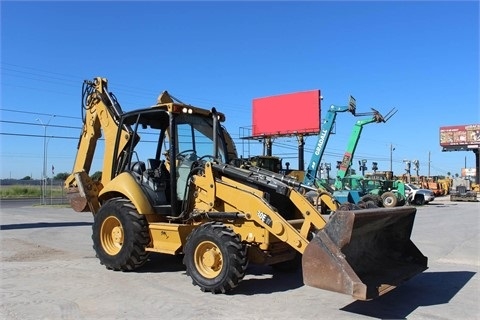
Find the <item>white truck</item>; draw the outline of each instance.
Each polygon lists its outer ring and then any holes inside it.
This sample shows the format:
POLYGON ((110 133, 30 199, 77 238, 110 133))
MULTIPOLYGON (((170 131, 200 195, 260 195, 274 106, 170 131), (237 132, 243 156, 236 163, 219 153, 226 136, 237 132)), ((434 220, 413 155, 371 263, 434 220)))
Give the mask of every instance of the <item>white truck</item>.
POLYGON ((422 189, 412 184, 406 182, 405 187, 405 194, 410 203, 412 203, 416 205, 422 205, 427 204, 435 199, 435 195, 433 191, 428 189, 422 189))

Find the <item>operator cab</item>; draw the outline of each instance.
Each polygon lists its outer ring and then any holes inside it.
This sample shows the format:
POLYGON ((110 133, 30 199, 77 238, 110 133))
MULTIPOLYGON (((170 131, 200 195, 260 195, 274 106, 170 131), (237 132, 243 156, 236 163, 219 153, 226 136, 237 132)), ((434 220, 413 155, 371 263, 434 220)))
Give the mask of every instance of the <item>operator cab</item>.
POLYGON ((120 126, 128 126, 134 138, 130 140, 131 142, 119 156, 115 165, 116 169, 114 176, 125 171, 130 172, 135 178, 148 198, 152 206, 158 214, 178 216, 181 212, 183 203, 188 194, 188 187, 193 167, 201 166, 207 161, 227 162, 229 159, 222 129, 219 125, 214 113, 208 114, 183 113, 169 112, 163 109, 154 107, 148 109, 138 110, 126 113, 122 117, 120 126), (216 129, 217 135, 213 134, 216 129))

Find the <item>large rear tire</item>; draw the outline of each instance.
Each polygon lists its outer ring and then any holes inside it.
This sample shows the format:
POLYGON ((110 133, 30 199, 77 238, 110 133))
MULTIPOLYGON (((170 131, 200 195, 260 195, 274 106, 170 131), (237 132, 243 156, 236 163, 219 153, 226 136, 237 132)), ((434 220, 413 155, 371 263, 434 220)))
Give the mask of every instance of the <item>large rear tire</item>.
POLYGON ((220 222, 210 222, 202 225, 193 230, 187 239, 184 251, 184 263, 186 267, 186 272, 192 279, 192 283, 199 286, 202 291, 216 293, 226 293, 236 287, 245 275, 248 262, 245 249, 240 240, 239 236, 220 222))
POLYGON ((360 209, 358 206, 352 203, 347 202, 340 205, 339 204, 338 211, 348 211, 360 209))
POLYGON ((384 193, 383 193, 381 197, 382 197, 383 205, 384 207, 389 208, 396 207, 398 202, 398 199, 394 192, 386 192, 384 193))
POLYGON ((368 195, 364 195, 361 199, 361 201, 366 203, 371 202, 372 202, 378 207, 382 207, 383 205, 383 201, 381 197, 377 195, 371 194, 366 194, 368 195))
POLYGON ((101 264, 105 265, 107 269, 118 271, 131 271, 143 265, 146 261, 149 253, 144 250, 150 241, 147 221, 144 216, 139 214, 137 210, 129 200, 118 198, 114 198, 105 203, 94 217, 94 222, 92 228, 92 233, 93 247, 101 264))

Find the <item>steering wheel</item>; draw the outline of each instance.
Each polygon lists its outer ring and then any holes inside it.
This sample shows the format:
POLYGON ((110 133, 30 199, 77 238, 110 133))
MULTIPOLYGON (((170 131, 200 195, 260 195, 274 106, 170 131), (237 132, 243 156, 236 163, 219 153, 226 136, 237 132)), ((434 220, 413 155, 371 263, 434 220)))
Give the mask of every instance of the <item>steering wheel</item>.
POLYGON ((189 153, 192 154, 196 154, 196 151, 192 149, 187 149, 189 150, 185 150, 180 152, 176 155, 176 159, 185 158, 186 158, 189 153))
POLYGON ((208 158, 212 160, 216 160, 216 158, 212 155, 204 155, 197 159, 197 161, 201 161, 208 158))

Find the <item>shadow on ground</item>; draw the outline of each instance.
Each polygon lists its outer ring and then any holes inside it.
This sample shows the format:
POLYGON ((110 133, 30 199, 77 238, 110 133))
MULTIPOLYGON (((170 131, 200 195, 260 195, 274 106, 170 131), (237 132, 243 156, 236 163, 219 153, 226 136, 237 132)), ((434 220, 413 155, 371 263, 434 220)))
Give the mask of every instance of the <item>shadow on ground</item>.
POLYGON ((418 275, 401 286, 386 294, 374 300, 368 301, 356 301, 340 309, 347 312, 368 316, 380 319, 406 319, 408 315, 419 307, 446 304, 465 286, 475 274, 475 272, 461 271, 453 272, 425 272, 418 275))
MULTIPOLYGON (((373 300, 367 301, 356 300, 341 309, 343 311, 379 319, 405 319, 419 307, 446 304, 466 285, 475 274, 475 272, 463 271, 453 272, 425 272, 416 276, 397 288, 373 300)), ((247 270, 247 277, 228 295, 245 295, 266 294, 291 290, 304 286, 301 268, 292 272, 281 272, 268 266, 251 265, 247 270)), ((161 255, 152 255, 149 262, 136 272, 165 272, 186 271, 182 261, 183 256, 161 255)))
MULTIPOLYGON (((234 290, 226 294, 235 295, 241 294, 248 295, 263 294, 291 290, 303 286, 303 280, 301 266, 298 270, 290 272, 283 272, 276 270, 269 266, 251 265, 247 269, 246 276, 234 290)), ((165 254, 151 254, 146 264, 140 268, 135 270, 135 272, 144 273, 173 272, 184 271, 183 273, 186 277, 185 267, 183 263, 183 255, 174 256, 165 254)))
POLYGON ((10 230, 23 229, 42 228, 65 227, 89 226, 93 225, 92 224, 91 222, 36 222, 34 223, 11 224, 4 225, 0 225, 0 230, 10 230))

